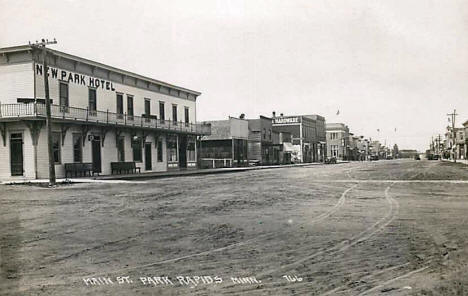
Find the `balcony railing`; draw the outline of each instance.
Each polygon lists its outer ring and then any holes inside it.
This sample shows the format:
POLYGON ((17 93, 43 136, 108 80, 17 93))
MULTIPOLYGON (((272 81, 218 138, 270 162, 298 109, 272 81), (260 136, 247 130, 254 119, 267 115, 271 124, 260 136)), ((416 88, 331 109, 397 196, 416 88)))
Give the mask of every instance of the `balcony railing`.
MULTIPOLYGON (((158 119, 150 117, 121 114, 105 111, 90 110, 88 109, 55 105, 51 105, 51 116, 53 119, 70 120, 84 122, 96 123, 135 127, 150 128, 190 133, 202 135, 211 135, 211 126, 208 124, 195 124, 180 122, 176 122, 158 119)), ((46 117, 46 109, 45 104, 37 103, 0 104, 0 119, 5 118, 17 118, 42 117, 46 117)))

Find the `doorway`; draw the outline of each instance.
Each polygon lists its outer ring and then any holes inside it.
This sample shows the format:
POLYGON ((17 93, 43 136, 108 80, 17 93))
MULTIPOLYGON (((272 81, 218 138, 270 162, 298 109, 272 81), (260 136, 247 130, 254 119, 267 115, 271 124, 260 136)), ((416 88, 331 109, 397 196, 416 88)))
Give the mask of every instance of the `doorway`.
POLYGON ((10 137, 10 161, 11 175, 14 176, 22 176, 23 174, 23 144, 22 133, 12 133, 10 137))
POLYGON ((97 173, 101 173, 101 143, 100 136, 95 136, 94 134, 92 141, 92 157, 93 171, 97 173))
POLYGON ((152 144, 150 143, 145 143, 145 152, 144 150, 145 156, 145 170, 152 170, 152 144))
POLYGON ((179 136, 179 168, 187 168, 187 136, 185 135, 183 136, 179 136))

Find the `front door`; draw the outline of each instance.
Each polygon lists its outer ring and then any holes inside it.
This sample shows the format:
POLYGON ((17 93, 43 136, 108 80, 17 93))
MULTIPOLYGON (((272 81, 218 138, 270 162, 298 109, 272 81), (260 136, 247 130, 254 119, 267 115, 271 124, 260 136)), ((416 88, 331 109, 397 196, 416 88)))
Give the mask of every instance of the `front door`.
POLYGON ((101 173, 101 144, 100 137, 98 136, 93 136, 92 145, 92 155, 93 171, 99 173, 101 173))
POLYGON ((186 168, 187 166, 187 136, 179 136, 179 168, 186 168))
POLYGON ((23 144, 22 133, 12 133, 10 137, 10 159, 11 175, 14 176, 22 176, 23 174, 23 144))
POLYGON ((150 143, 145 143, 145 170, 152 170, 152 144, 150 143))

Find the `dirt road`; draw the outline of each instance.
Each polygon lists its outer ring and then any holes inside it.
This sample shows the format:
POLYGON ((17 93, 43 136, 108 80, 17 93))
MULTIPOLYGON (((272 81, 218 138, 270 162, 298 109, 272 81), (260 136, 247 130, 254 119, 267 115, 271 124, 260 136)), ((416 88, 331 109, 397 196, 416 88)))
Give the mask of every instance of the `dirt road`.
POLYGON ((468 295, 468 228, 468 166, 432 161, 397 160, 252 171, 239 173, 138 181, 116 184, 74 184, 53 189, 25 186, 0 186, 0 295, 364 295, 468 295))

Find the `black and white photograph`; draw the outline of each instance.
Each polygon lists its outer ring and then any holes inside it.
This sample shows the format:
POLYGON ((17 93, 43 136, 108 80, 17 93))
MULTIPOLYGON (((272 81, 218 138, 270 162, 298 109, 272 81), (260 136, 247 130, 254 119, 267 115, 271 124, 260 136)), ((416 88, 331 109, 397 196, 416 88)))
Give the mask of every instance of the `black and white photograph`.
POLYGON ((95 295, 215 295, 268 296, 304 295, 339 296, 468 295, 468 0, 203 0, 0 0, 0 295, 68 296, 95 295))

